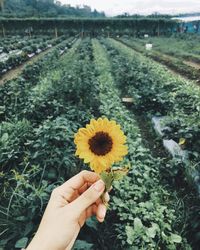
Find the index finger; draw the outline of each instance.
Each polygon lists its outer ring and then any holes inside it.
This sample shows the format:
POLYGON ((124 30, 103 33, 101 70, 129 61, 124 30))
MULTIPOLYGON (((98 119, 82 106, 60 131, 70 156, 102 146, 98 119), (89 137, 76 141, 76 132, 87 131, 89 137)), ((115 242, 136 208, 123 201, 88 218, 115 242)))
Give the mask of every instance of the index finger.
POLYGON ((79 189, 80 188, 86 183, 88 182, 93 183, 100 179, 99 175, 93 172, 85 170, 82 171, 70 179, 60 186, 60 187, 63 191, 67 191, 69 188, 74 190, 74 191, 79 189))

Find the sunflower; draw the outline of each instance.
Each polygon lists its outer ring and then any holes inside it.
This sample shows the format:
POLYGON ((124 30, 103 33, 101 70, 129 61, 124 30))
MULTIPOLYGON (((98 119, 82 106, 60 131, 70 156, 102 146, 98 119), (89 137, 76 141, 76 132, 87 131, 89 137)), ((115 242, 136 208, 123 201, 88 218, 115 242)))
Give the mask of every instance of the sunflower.
POLYGON ((98 120, 92 119, 88 125, 86 125, 86 128, 80 128, 79 130, 75 135, 74 141, 77 147, 76 154, 80 158, 84 160, 84 163, 89 163, 92 170, 93 170, 97 173, 100 173, 110 168, 113 163, 116 162, 121 161, 126 154, 128 153, 128 149, 126 145, 124 145, 126 141, 126 137, 118 124, 114 121, 110 121, 106 118, 99 118, 98 120))

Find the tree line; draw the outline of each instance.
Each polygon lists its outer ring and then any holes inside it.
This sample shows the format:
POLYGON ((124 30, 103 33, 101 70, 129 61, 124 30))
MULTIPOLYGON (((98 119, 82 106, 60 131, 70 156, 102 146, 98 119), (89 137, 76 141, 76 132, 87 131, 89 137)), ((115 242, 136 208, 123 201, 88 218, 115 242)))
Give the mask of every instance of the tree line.
POLYGON ((69 4, 67 4, 63 5, 60 1, 50 0, 0 0, 0 16, 9 18, 10 17, 23 17, 21 18, 30 17, 68 17, 66 16, 73 17, 98 17, 96 18, 102 17, 100 18, 105 17, 105 13, 103 12, 98 12, 96 9, 92 10, 91 7, 87 6, 88 5, 78 6, 74 7, 69 4))

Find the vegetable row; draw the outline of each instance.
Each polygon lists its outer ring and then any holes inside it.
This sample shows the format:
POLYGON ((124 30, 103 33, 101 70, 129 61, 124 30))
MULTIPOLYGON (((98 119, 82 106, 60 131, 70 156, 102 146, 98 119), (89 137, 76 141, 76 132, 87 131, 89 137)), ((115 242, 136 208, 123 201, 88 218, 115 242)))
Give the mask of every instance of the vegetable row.
POLYGON ((4 52, 0 54, 0 75, 4 74, 5 73, 9 70, 14 68, 19 65, 25 62, 37 54, 39 54, 44 51, 51 47, 56 45, 63 41, 63 40, 67 38, 63 36, 55 39, 43 39, 37 38, 39 39, 33 39, 24 43, 20 43, 21 48, 16 49, 14 50, 10 48, 6 47, 3 47, 2 50, 6 50, 8 52, 4 52))
POLYGON ((32 78, 28 78, 31 68, 26 68, 22 76, 24 80, 18 79, 18 81, 11 81, 1 87, 1 94, 5 90, 7 96, 1 104, 8 104, 9 108, 5 109, 2 119, 4 120, 0 126, 0 134, 1 156, 0 160, 1 166, 1 189, 0 224, 3 232, 0 246, 4 248, 14 249, 14 245, 18 246, 22 240, 25 244, 21 247, 25 247, 27 242, 31 239, 37 227, 52 189, 60 183, 81 170, 83 166, 74 155, 75 148, 73 142, 74 133, 90 119, 95 111, 95 107, 98 103, 98 89, 95 84, 95 78, 93 68, 91 61, 92 55, 92 51, 89 46, 90 42, 77 40, 64 54, 60 55, 60 51, 56 51, 52 52, 43 59, 43 63, 39 62, 34 65, 37 73, 32 78), (51 71, 48 69, 51 64, 51 71), (18 85, 20 80, 22 85, 18 85), (19 94, 15 95, 16 90, 19 94), (39 67, 43 67, 41 71, 39 67), (8 83, 9 89, 6 86, 8 83))
POLYGON ((185 239, 180 236, 177 231, 181 232, 184 225, 184 220, 177 222, 177 214, 182 214, 175 206, 176 200, 165 185, 162 184, 159 167, 161 163, 159 158, 154 158, 151 154, 150 150, 143 145, 141 133, 139 127, 133 114, 122 104, 121 97, 121 88, 114 76, 106 51, 97 40, 93 40, 93 44, 95 64, 99 83, 100 93, 100 113, 111 119, 116 120, 123 128, 127 137, 127 141, 129 148, 129 153, 128 158, 119 165, 127 164, 132 167, 127 178, 124 178, 120 183, 116 183, 111 197, 111 210, 107 218, 106 222, 101 228, 100 234, 101 242, 104 242, 103 249, 108 249, 112 244, 117 249, 176 249, 179 247, 186 247, 190 248, 185 239))
POLYGON ((171 69, 190 79, 195 80, 198 84, 200 79, 199 66, 199 60, 200 56, 198 50, 198 42, 199 38, 195 37, 193 43, 195 44, 192 53, 191 50, 192 48, 190 47, 192 42, 191 40, 187 43, 182 41, 176 42, 176 38, 159 38, 139 39, 131 39, 123 38, 117 39, 131 47, 137 51, 167 66, 171 69), (151 43, 153 47, 151 51, 146 51, 145 45, 145 44, 151 43), (184 46, 184 50, 180 49, 184 46), (184 61, 184 59, 188 60, 190 61, 184 61), (184 54, 182 51, 185 51, 184 54), (195 43, 196 40, 196 45, 195 43), (166 45, 163 44, 168 44, 166 45))

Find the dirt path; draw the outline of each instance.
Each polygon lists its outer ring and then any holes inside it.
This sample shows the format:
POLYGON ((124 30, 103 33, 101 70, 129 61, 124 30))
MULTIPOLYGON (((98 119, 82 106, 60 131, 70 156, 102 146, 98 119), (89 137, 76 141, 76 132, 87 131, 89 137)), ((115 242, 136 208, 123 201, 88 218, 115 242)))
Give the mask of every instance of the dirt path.
MULTIPOLYGON (((200 68, 200 64, 196 62, 189 60, 185 60, 181 58, 177 58, 180 60, 182 60, 182 63, 187 65, 195 69, 199 70, 200 68)), ((166 59, 168 58, 170 60, 178 59, 174 56, 170 55, 169 55, 160 51, 154 50, 158 53, 162 55, 161 56, 165 57, 166 59)))
MULTIPOLYGON (((182 62, 187 65, 195 69, 199 70, 200 68, 200 64, 193 61, 183 60, 182 62)), ((156 53, 159 53, 164 57, 167 59, 172 60, 177 59, 175 58, 177 57, 173 56, 159 52, 156 53)))
POLYGON ((183 61, 184 64, 185 62, 185 64, 190 66, 198 70, 200 70, 200 64, 196 63, 192 61, 183 61))

